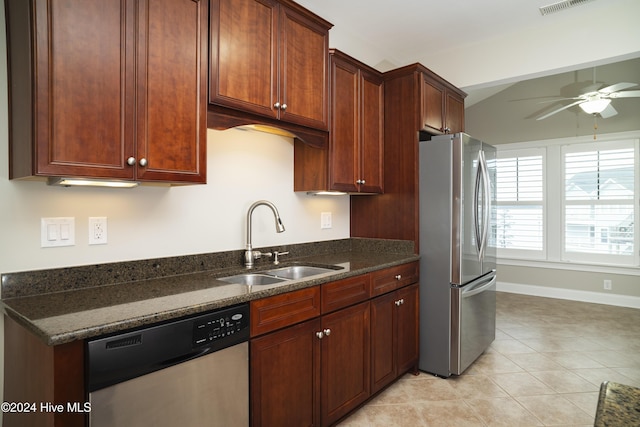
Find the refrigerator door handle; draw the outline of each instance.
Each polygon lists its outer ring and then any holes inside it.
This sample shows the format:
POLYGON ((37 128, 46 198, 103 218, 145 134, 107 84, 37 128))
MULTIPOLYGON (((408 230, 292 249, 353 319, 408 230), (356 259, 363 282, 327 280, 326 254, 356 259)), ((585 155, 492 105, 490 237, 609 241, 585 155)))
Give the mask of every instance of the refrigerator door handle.
POLYGON ((489 225, 490 213, 490 180, 488 172, 488 167, 484 153, 481 149, 479 156, 482 164, 482 174, 484 191, 483 200, 483 215, 482 234, 481 257, 483 260, 488 243, 488 235, 490 224, 489 225))
POLYGON ((468 298, 478 294, 493 286, 497 280, 497 276, 493 275, 491 279, 485 282, 481 282, 471 286, 467 289, 468 288, 462 288, 462 298, 468 298))
POLYGON ((480 222, 478 217, 479 205, 479 196, 482 178, 483 177, 482 170, 482 161, 481 157, 482 151, 479 151, 478 154, 473 199, 473 207, 472 211, 476 244, 476 250, 478 255, 478 259, 481 260, 483 251, 483 245, 480 227, 480 222))

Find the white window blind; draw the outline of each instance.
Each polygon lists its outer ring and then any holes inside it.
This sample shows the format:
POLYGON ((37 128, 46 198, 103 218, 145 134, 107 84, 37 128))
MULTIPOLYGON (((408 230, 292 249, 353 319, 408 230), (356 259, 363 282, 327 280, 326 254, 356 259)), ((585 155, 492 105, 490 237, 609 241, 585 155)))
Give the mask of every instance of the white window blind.
POLYGON ((496 197, 497 201, 496 212, 496 245, 501 256, 536 258, 544 257, 544 149, 499 152, 496 166, 496 197))
POLYGON ((564 188, 563 211, 563 259, 571 261, 587 261, 617 264, 634 264, 636 240, 634 225, 637 195, 635 187, 636 177, 636 150, 633 141, 621 141, 613 145, 593 144, 582 144, 563 147, 564 188))

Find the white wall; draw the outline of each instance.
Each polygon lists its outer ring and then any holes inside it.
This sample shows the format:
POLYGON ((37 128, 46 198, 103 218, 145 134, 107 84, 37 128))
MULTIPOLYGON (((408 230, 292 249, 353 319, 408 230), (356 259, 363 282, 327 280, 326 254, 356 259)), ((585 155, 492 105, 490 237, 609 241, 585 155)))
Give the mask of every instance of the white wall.
MULTIPOLYGON (((99 189, 52 187, 40 182, 8 181, 7 137, 5 131, 0 142, 0 196, 4 206, 0 213, 0 273, 39 269, 241 249, 246 245, 246 210, 255 200, 266 199, 276 204, 286 228, 284 233, 276 234, 272 212, 267 207, 258 207, 253 213, 253 243, 255 247, 349 237, 349 197, 315 197, 293 192, 293 144, 292 139, 263 133, 231 129, 226 131, 208 130, 208 184, 179 187, 140 186, 134 189, 99 189), (40 217, 75 217, 76 245, 71 247, 40 248, 40 217), (108 219, 108 245, 88 245, 88 217, 105 215, 108 219), (333 212, 333 229, 320 230, 320 212, 333 212)), ((2 113, 6 122, 6 101, 2 113)))

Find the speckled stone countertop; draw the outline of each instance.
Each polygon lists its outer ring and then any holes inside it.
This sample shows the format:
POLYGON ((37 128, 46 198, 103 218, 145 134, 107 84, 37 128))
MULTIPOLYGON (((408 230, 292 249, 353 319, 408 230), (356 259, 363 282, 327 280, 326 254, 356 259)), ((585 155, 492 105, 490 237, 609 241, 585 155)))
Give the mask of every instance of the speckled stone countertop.
POLYGON ((621 427, 640 426, 640 389, 635 387, 607 381, 601 384, 594 427, 621 427))
MULTIPOLYGON (((417 260, 418 256, 413 253, 413 242, 375 239, 342 239, 332 241, 291 245, 266 250, 290 251, 290 255, 281 257, 281 266, 297 263, 338 266, 343 268, 306 279, 288 281, 272 285, 249 286, 224 282, 216 279, 247 271, 241 266, 242 251, 167 258, 28 272, 2 274, 2 306, 6 314, 31 331, 50 346, 125 330, 246 302, 417 260)), ((272 264, 263 260, 252 272, 274 268, 272 264)))

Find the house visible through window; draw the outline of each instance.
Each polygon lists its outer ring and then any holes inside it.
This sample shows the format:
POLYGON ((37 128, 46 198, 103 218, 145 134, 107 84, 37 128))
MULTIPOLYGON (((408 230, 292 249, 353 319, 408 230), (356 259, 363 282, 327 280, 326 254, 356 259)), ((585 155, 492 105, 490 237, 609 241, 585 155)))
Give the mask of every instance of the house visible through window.
POLYGON ((584 144, 563 147, 564 185, 564 238, 563 257, 567 260, 612 262, 618 264, 632 264, 635 252, 634 223, 636 204, 635 185, 635 172, 636 154, 633 142, 616 144, 616 148, 593 144, 584 144))

